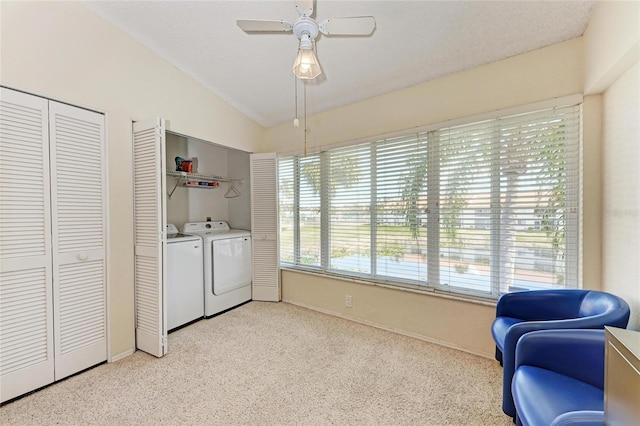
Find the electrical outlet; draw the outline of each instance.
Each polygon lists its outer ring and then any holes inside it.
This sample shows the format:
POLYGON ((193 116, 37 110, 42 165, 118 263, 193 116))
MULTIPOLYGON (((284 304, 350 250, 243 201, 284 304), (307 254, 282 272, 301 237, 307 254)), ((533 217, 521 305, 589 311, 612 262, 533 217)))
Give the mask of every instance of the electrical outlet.
POLYGON ((352 296, 350 295, 345 295, 345 306, 351 308, 352 306, 352 296))

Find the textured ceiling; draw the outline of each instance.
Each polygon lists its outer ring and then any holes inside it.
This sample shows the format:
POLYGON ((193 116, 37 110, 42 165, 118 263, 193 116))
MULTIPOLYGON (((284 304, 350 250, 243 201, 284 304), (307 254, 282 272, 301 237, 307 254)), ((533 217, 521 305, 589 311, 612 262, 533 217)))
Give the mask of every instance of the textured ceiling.
MULTIPOLYGON (((307 85, 307 113, 312 114, 413 85, 580 36, 584 33, 594 1, 348 1, 316 0, 314 16, 318 22, 331 17, 374 16, 378 25, 370 37, 317 37, 317 52, 324 74, 307 85)), ((89 1, 86 5, 261 125, 267 127, 292 119, 295 113, 295 81, 291 69, 298 45, 297 38, 291 33, 245 34, 236 24, 237 19, 285 20, 292 23, 297 19, 294 0, 274 1, 89 1)))

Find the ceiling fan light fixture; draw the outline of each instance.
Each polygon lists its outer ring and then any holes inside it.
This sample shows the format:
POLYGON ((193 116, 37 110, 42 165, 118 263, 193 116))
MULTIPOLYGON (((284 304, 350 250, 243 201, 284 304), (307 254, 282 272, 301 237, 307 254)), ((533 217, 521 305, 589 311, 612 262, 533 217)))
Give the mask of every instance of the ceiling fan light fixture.
POLYGON ((322 73, 321 69, 314 51, 310 49, 300 49, 296 57, 293 67, 293 72, 297 78, 309 80, 314 79, 322 73))
POLYGON ((310 80, 315 78, 321 74, 322 72, 321 68, 311 42, 308 36, 301 39, 300 46, 293 65, 292 71, 297 78, 305 80, 310 80))

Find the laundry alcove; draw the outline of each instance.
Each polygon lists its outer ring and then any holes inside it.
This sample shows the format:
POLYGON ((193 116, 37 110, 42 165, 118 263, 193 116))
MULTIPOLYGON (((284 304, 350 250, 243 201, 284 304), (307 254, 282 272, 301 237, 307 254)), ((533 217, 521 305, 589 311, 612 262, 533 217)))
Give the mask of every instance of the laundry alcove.
MULTIPOLYGON (((170 201, 175 205, 176 200, 182 200, 183 206, 193 206, 183 191, 219 191, 221 197, 227 189, 190 188, 184 183, 191 181, 206 183, 210 181, 228 184, 240 180, 238 176, 201 175, 185 172, 184 179, 174 173, 174 166, 166 152, 176 148, 167 146, 168 137, 173 134, 167 130, 165 120, 160 117, 133 123, 134 256, 136 336, 136 347, 159 358, 168 352, 167 301, 167 240, 165 231, 168 221, 167 207, 170 201)), ((250 196, 250 206, 245 206, 250 212, 244 220, 252 232, 252 300, 280 301, 277 235, 278 228, 277 201, 277 158, 275 154, 249 154, 250 189, 244 186, 242 192, 250 196)), ((185 221, 205 221, 210 209, 220 212, 214 205, 204 209, 200 207, 196 209, 198 217, 187 219, 191 213, 184 211, 172 214, 174 219, 181 218, 185 221)), ((245 215, 238 211, 231 212, 231 207, 227 213, 230 221, 245 215)), ((212 220, 222 219, 211 215, 212 220)))

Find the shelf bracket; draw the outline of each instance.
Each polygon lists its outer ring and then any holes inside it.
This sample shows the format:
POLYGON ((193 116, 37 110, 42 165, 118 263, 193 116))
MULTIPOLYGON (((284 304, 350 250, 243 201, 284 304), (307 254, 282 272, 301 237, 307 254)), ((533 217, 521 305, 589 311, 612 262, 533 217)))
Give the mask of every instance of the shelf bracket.
POLYGON ((169 198, 171 198, 176 189, 181 182, 183 178, 181 177, 175 177, 176 182, 173 188, 168 195, 169 198))

